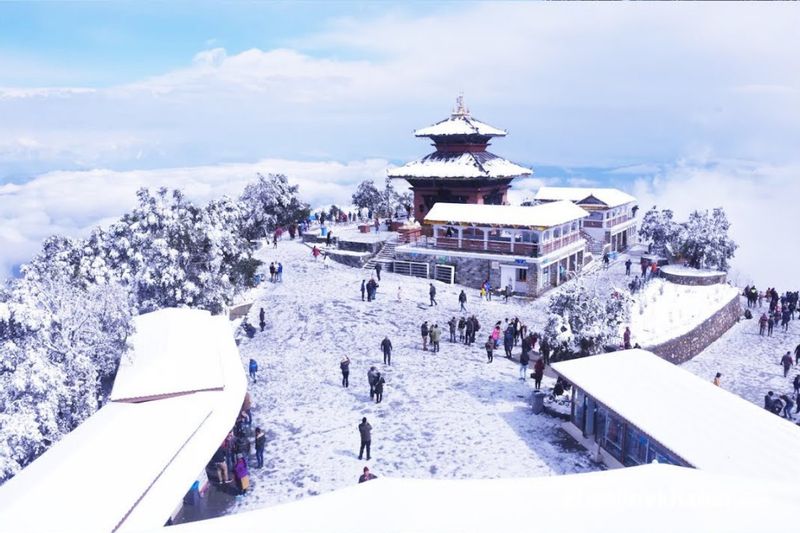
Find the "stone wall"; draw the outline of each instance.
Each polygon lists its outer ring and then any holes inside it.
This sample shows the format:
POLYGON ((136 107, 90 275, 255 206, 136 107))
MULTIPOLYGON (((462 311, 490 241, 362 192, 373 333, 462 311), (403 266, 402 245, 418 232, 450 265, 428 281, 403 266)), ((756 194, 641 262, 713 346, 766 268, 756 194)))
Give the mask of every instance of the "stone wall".
POLYGON ((721 273, 718 275, 700 276, 684 275, 676 273, 661 271, 661 277, 673 283, 681 285, 698 286, 715 285, 713 284, 725 283, 726 279, 726 273, 721 273))
MULTIPOLYGON (((429 264, 431 276, 434 276, 435 264, 441 264, 455 266, 455 282, 459 284, 478 289, 492 271, 490 260, 469 257, 437 256, 429 254, 419 254, 397 251, 395 259, 398 261, 403 261, 425 263, 429 264), (441 257, 445 260, 437 260, 441 257)), ((495 275, 499 280, 499 270, 495 270, 495 275)), ((490 277, 490 281, 494 284, 494 280, 490 277)))
POLYGON ((661 344, 644 348, 675 364, 680 364, 689 360, 697 355, 734 325, 742 317, 742 312, 739 295, 736 295, 730 302, 688 333, 672 339, 661 344))
POLYGON ((361 241, 338 240, 338 249, 360 252, 367 252, 371 254, 375 254, 379 252, 384 245, 384 241, 365 242, 361 241))
POLYGON ((330 259, 337 262, 351 267, 360 268, 369 261, 373 254, 366 252, 357 255, 352 253, 344 254, 339 254, 334 250, 326 250, 323 252, 328 254, 330 259))

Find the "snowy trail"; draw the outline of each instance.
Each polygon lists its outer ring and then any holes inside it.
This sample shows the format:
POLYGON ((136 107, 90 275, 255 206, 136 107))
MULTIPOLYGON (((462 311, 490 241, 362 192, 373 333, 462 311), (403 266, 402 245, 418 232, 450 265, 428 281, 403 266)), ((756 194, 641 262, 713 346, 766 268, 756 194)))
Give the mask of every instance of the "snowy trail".
POLYGON ((478 316, 481 326, 475 346, 448 343, 447 319, 459 316, 457 296, 462 287, 436 283, 439 307, 428 308, 428 280, 383 273, 376 302, 361 302, 359 287, 364 271, 333 263, 326 268, 311 258, 308 248, 297 242, 281 242, 278 249, 264 248, 259 257, 268 263, 276 259, 284 264, 284 283, 267 284, 258 294, 250 314, 250 322, 257 325, 259 308, 265 308, 267 325, 264 332, 241 342, 242 361, 254 358, 259 362, 259 382, 250 386, 254 402, 254 424, 261 425, 268 434, 264 469, 252 469, 253 489, 246 497, 238 500, 231 512, 269 505, 352 485, 366 464, 379 476, 458 478, 483 478, 549 475, 597 470, 586 452, 573 450, 555 418, 531 415, 528 400, 533 384, 518 380, 518 366, 500 356, 488 365, 481 341, 496 321, 516 316, 535 329, 541 329, 545 318, 546 298, 535 301, 481 302, 475 290, 467 289, 469 310, 478 316), (443 329, 440 354, 420 350, 419 326, 425 319, 443 329), (365 415, 373 426, 372 461, 357 461, 359 438, 356 426, 365 415), (366 374, 372 364, 385 374, 386 386, 382 404, 370 402, 366 374), (350 388, 342 388, 338 363, 345 353, 351 358, 350 388), (394 346, 391 367, 383 365, 379 343, 388 334, 394 346), (403 289, 403 301, 395 300, 399 283, 403 289))
MULTIPOLYGON (((758 316, 768 307, 753 310, 754 319, 742 320, 697 356, 681 366, 699 376, 712 381, 717 371, 722 373, 722 387, 762 407, 763 399, 767 391, 771 390, 780 395, 786 393, 793 395, 792 381, 798 372, 797 367, 793 367, 785 379, 783 375, 783 368, 779 363, 780 358, 788 351, 792 352, 793 360, 795 347, 800 343, 800 322, 796 319, 790 322, 788 332, 784 332, 777 326, 772 337, 759 336, 758 316)), ((746 303, 742 298, 742 307, 746 309, 746 303)))

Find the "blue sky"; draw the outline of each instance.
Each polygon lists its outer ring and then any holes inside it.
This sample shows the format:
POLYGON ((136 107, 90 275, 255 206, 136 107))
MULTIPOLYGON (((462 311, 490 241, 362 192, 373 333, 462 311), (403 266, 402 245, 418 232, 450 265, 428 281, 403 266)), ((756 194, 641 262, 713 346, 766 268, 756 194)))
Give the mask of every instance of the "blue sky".
MULTIPOLYGON (((223 47, 232 55, 251 48, 268 49, 291 46, 304 36, 324 30, 332 20, 355 17, 373 17, 390 11, 397 13, 435 13, 443 7, 438 3, 350 2, 189 2, 185 1, 167 2, 134 1, 130 2, 21 2, 0 4, 0 52, 24 59, 44 68, 26 72, 3 71, 0 75, 0 85, 47 86, 76 85, 98 87, 130 82, 184 66, 200 49, 223 47)), ((333 57, 347 58, 347 49, 328 50, 333 57)))
POLYGON ((749 244, 740 251, 747 275, 788 279, 795 260, 769 264, 768 276, 760 259, 795 238, 792 233, 761 231, 763 213, 796 211, 790 200, 800 195, 800 3, 642 3, 130 2, 0 2, 0 273, 34 253, 42 238, 54 233, 85 234, 93 225, 111 220, 130 207, 136 186, 180 186, 198 200, 237 192, 255 172, 283 171, 298 182, 311 204, 344 203, 360 179, 384 179, 386 166, 422 156, 429 151, 428 141, 414 138, 412 131, 446 117, 460 91, 476 117, 510 132, 490 149, 534 169, 534 178, 514 185, 519 200, 542 184, 611 184, 637 193, 644 205, 669 205, 682 217, 692 209, 723 206, 731 210, 735 236, 749 244))

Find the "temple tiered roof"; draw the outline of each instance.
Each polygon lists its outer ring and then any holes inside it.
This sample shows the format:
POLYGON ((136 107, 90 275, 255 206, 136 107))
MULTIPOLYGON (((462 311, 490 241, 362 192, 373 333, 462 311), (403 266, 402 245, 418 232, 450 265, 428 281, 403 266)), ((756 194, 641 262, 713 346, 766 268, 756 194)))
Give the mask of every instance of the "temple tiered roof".
POLYGON ((455 153, 436 151, 420 159, 388 171, 388 175, 393 178, 420 179, 428 178, 449 179, 506 179, 531 174, 530 170, 509 161, 487 151, 455 153))
POLYGON ((455 109, 450 117, 431 126, 417 130, 414 134, 418 137, 430 137, 435 143, 436 151, 424 157, 388 171, 389 177, 413 180, 437 179, 450 180, 494 180, 501 179, 510 180, 516 177, 530 175, 531 170, 511 162, 487 151, 489 140, 493 137, 505 136, 507 132, 472 118, 461 97, 459 97, 455 109))

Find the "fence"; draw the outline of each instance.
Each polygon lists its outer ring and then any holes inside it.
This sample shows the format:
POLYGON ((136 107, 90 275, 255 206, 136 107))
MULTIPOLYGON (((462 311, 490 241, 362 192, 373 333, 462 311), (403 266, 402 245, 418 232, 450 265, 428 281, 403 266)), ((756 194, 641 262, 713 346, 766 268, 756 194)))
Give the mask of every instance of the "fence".
POLYGON ((394 261, 394 273, 404 275, 409 275, 418 277, 429 278, 429 264, 420 262, 394 261))
POLYGON ((434 278, 439 281, 450 284, 454 284, 455 280, 455 267, 451 265, 442 265, 436 264, 434 271, 434 278))

